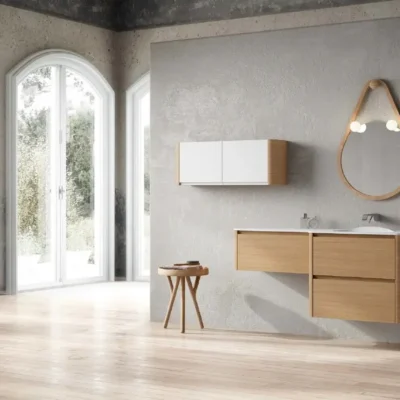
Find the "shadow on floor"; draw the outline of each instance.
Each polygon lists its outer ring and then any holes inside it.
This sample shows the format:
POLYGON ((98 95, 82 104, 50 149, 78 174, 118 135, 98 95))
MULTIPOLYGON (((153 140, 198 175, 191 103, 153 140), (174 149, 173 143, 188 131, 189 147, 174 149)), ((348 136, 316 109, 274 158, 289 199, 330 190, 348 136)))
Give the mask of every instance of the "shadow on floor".
POLYGON ((374 340, 380 343, 396 343, 400 345, 400 324, 382 323, 365 322, 355 321, 349 321, 349 324, 353 325, 356 329, 362 332, 369 337, 374 340))

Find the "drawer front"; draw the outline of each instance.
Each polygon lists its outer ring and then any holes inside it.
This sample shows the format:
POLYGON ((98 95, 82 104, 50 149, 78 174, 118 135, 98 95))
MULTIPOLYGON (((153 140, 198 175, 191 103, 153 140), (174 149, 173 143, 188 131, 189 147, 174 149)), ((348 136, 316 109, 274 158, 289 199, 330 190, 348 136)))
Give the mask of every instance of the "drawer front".
POLYGON ((312 309, 313 317, 329 318, 360 321, 367 321, 392 323, 396 322, 395 313, 395 282, 331 279, 325 279, 313 279, 312 300, 312 309))
POLYGON ((272 233, 249 233, 243 232, 237 234, 237 270, 259 271, 289 273, 305 274, 309 274, 309 238, 308 234, 272 233))
POLYGON ((333 235, 331 236, 318 236, 314 237, 313 248, 313 275, 345 277, 370 278, 383 279, 395 279, 395 241, 394 237, 366 237, 333 235))

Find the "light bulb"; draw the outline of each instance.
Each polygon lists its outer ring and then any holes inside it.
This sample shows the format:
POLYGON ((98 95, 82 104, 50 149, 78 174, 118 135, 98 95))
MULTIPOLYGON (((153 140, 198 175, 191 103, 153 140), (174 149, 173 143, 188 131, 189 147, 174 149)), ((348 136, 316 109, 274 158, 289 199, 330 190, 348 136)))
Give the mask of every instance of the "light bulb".
POLYGON ((367 127, 367 126, 366 124, 362 124, 360 127, 358 132, 360 133, 364 133, 366 131, 367 127))
POLYGON ((391 131, 396 131, 398 129, 398 125, 396 121, 394 120, 388 120, 386 124, 386 128, 391 131))
POLYGON ((357 121, 353 121, 350 125, 350 130, 353 132, 359 132, 360 128, 361 128, 361 124, 357 121))

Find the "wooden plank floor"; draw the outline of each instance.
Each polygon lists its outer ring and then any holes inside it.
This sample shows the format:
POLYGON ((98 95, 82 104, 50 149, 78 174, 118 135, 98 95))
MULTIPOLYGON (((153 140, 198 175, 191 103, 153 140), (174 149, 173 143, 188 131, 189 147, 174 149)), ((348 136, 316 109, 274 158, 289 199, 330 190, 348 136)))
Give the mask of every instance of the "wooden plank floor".
POLYGON ((0 400, 39 400, 58 399, 63 400, 126 399, 133 400, 162 399, 187 400, 228 399, 293 399, 300 400, 323 399, 345 400, 400 399, 400 347, 327 340, 314 340, 289 337, 275 337, 267 335, 194 330, 182 336, 177 329, 163 330, 160 324, 148 324, 148 289, 147 284, 114 283, 22 294, 17 297, 0 297, 0 400))

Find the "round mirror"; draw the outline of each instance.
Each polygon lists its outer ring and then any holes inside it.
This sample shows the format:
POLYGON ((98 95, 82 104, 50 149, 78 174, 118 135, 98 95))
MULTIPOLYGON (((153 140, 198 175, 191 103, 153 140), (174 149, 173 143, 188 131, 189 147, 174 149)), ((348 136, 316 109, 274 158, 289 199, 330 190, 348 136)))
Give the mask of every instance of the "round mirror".
POLYGON ((396 130, 389 130, 384 121, 373 121, 362 126, 366 128, 357 132, 349 131, 343 140, 339 157, 340 171, 347 185, 359 195, 367 199, 374 200, 384 200, 392 197, 400 193, 400 133, 396 130))

